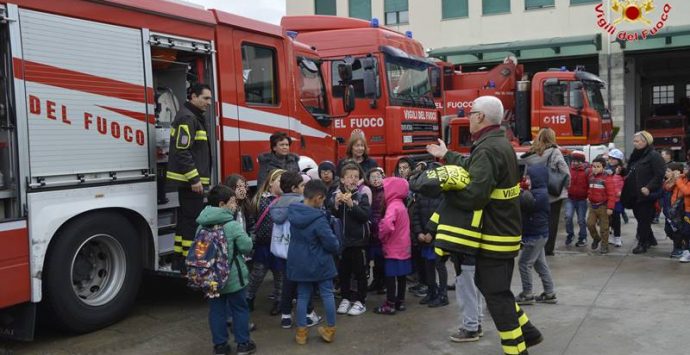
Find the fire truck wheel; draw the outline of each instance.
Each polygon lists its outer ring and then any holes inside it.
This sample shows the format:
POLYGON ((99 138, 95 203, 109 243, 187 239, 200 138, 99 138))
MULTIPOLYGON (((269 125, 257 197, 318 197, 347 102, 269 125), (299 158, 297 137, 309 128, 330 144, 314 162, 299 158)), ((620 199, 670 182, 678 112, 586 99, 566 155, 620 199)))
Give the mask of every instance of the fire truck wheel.
POLYGON ((127 219, 122 216, 111 213, 94 213, 75 220, 62 229, 50 249, 43 269, 45 302, 58 329, 80 333, 92 331, 109 325, 123 318, 131 308, 136 297, 141 280, 142 264, 138 235, 127 219))

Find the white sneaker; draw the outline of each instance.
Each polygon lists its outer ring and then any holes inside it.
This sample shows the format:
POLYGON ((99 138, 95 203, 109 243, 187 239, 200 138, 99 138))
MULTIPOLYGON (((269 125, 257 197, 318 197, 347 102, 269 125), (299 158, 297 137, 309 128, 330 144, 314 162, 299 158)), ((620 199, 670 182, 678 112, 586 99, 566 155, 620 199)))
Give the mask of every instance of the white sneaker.
POLYGON ((684 250, 682 255, 679 260, 679 262, 683 263, 687 263, 690 262, 690 251, 688 250, 684 250))
POLYGON ((614 236, 614 243, 613 243, 615 247, 622 247, 622 238, 620 236, 616 236, 615 238, 614 236))
POLYGON ((342 299, 342 300, 337 310, 337 313, 340 314, 347 314, 350 309, 352 305, 352 303, 347 299, 342 299))
POLYGON ((357 316, 362 314, 366 312, 366 308, 360 301, 356 301, 347 313, 352 316, 357 316))
POLYGON ((318 324, 322 321, 322 317, 321 317, 314 311, 311 312, 311 313, 307 315, 307 327, 312 327, 318 324))

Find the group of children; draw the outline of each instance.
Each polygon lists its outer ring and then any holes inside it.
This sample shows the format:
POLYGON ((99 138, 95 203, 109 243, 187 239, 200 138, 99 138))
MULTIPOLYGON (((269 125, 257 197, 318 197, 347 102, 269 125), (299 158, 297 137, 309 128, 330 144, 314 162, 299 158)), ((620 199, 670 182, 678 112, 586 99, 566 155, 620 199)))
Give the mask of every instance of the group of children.
POLYGON ((614 148, 606 154, 593 159, 591 163, 587 163, 583 152, 577 151, 571 152, 570 177, 570 185, 568 189, 568 198, 566 202, 566 246, 571 245, 574 239, 573 216, 577 214, 579 228, 578 239, 574 246, 583 247, 587 245, 587 231, 585 225, 592 237, 591 250, 598 250, 602 254, 608 253, 610 244, 618 247, 622 247, 621 230, 621 217, 625 213, 619 198, 623 187, 624 163, 624 157, 621 151, 614 148), (614 237, 610 237, 610 228, 614 237))
MULTIPOLYGON (((628 220, 620 199, 625 174, 624 155, 620 150, 613 148, 604 156, 598 157, 588 164, 583 153, 579 151, 572 152, 570 171, 571 179, 566 204, 566 245, 571 245, 574 238, 573 217, 577 214, 579 229, 578 238, 575 247, 586 246, 587 234, 586 226, 593 240, 591 246, 592 250, 599 248, 600 253, 607 254, 609 244, 622 247, 621 230, 621 219, 628 220)), ((679 258, 682 263, 690 262, 690 199, 690 186, 686 177, 688 166, 672 161, 672 152, 666 148, 660 153, 666 164, 665 180, 662 191, 652 192, 653 197, 659 200, 660 210, 665 216, 665 233, 673 242, 672 258, 679 258)))
POLYGON ((385 177, 382 168, 373 168, 366 172, 354 161, 339 165, 339 177, 334 163, 322 162, 318 167, 319 179, 311 180, 307 174, 276 169, 272 170, 251 201, 247 193, 247 182, 241 175, 232 175, 221 185, 215 187, 208 193, 208 204, 197 220, 201 229, 223 224, 228 247, 230 272, 227 284, 218 298, 209 298, 209 321, 215 352, 220 355, 229 353, 227 325, 231 322, 239 354, 252 354, 256 348, 249 336, 249 312, 253 310, 258 290, 269 270, 273 275, 273 290, 269 297, 273 300, 272 315, 281 314, 281 327, 293 327, 293 300, 297 299, 295 312, 296 342, 303 345, 308 341, 308 328, 321 322, 312 305, 312 293, 318 293, 323 302, 327 325, 317 328, 321 338, 328 343, 334 339, 336 313, 357 316, 366 312, 367 292, 386 294, 384 303, 373 309, 374 313, 391 315, 404 310, 407 278, 415 268, 426 284, 416 287, 416 295, 424 296, 419 303, 435 307, 448 305, 446 259, 437 260, 432 246, 434 235, 426 229, 426 222, 440 200, 420 198, 418 208, 410 209, 413 199, 407 179, 414 169, 426 169, 425 163, 414 167, 411 160, 401 160, 394 177, 385 177), (290 235, 286 256, 274 250, 277 231, 290 235), (336 308, 334 293, 339 288, 342 299, 336 308), (413 261, 413 248, 419 258, 413 261))

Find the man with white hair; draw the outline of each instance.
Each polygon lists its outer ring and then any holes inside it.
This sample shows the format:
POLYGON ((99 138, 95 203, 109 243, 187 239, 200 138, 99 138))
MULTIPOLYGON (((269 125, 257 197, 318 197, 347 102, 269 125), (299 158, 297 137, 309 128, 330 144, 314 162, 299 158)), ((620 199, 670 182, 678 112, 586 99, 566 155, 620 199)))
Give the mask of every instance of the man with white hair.
POLYGON ((469 172, 470 181, 465 188, 447 195, 431 221, 438 225, 435 243, 436 248, 476 258, 475 283, 486 299, 488 309, 500 334, 501 343, 505 354, 527 354, 527 348, 543 341, 542 335, 516 303, 510 288, 515 259, 520 249, 522 223, 519 202, 520 189, 519 184, 520 176, 515 152, 500 126, 503 116, 503 106, 500 100, 493 96, 483 96, 476 99, 468 116, 473 143, 470 158, 464 158, 458 153, 449 151, 440 139, 438 145, 427 145, 427 151, 435 157, 444 159, 447 164, 461 166, 469 172), (471 215, 471 224, 462 223, 460 215, 471 215))

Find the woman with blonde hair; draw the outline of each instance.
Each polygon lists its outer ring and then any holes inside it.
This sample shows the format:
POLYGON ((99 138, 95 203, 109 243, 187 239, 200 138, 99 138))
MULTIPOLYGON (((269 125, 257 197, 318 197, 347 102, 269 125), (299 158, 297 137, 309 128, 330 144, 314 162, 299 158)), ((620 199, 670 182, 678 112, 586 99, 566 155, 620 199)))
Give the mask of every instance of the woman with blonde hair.
POLYGON ((355 162, 361 169, 362 174, 360 176, 374 168, 379 167, 376 161, 368 156, 369 149, 364 135, 360 133, 353 133, 351 136, 347 146, 346 157, 340 160, 337 167, 336 175, 340 176, 341 168, 349 162, 355 162))
POLYGON ((553 255, 554 251, 557 232, 560 219, 560 214, 563 201, 568 195, 568 187, 570 183, 570 170, 557 144, 554 130, 550 128, 542 128, 538 133, 529 151, 521 156, 521 162, 527 166, 536 165, 544 165, 551 170, 557 170, 567 176, 566 182, 560 194, 555 195, 549 194, 550 209, 549 222, 549 237, 545 247, 546 255, 553 255))

